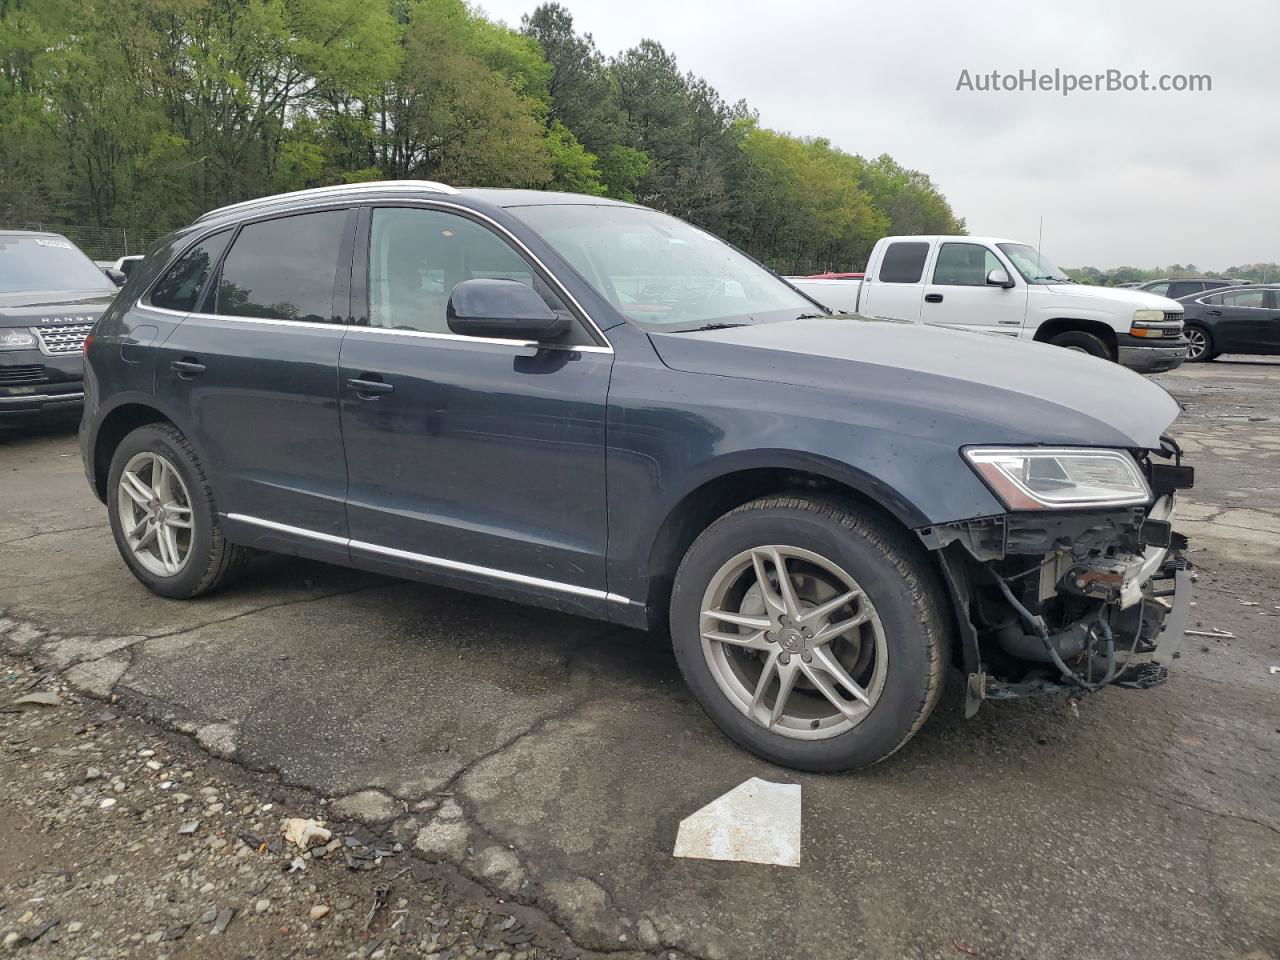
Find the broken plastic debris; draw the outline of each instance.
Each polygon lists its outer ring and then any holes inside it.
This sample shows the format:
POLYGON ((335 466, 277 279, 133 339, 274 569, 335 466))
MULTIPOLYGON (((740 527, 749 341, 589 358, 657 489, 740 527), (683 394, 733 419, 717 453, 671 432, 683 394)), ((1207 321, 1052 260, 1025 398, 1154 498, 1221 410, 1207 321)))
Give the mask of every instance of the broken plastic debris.
POLYGON ((1229 631, 1222 630, 1215 628, 1209 631, 1188 629, 1184 631, 1184 635, 1227 639, 1234 639, 1235 635, 1229 631))
POLYGON ((318 844, 327 843, 332 837, 331 831, 323 827, 322 823, 313 819, 291 818, 284 821, 281 831, 287 841, 291 842, 304 850, 318 844))
POLYGON ((752 777, 680 822, 673 855, 677 857, 795 866, 799 866, 801 847, 801 786, 797 784, 777 784, 752 777))
POLYGON ((45 691, 39 691, 22 696, 12 702, 12 706, 20 708, 39 706, 59 706, 62 702, 60 698, 56 693, 45 691))

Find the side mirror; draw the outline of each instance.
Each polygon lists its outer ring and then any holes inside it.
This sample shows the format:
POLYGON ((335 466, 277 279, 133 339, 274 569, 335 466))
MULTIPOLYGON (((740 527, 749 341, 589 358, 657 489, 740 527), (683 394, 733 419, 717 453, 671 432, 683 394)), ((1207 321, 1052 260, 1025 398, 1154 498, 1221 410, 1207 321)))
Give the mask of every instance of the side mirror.
POLYGON ((987 274, 986 281, 986 285, 997 286, 1004 288, 1012 288, 1014 284, 1006 270, 1002 268, 997 268, 992 270, 987 274))
POLYGON ((552 340, 567 332, 569 319, 553 311, 531 287, 516 280, 477 278, 460 282, 454 288, 447 303, 446 317, 450 331, 462 335, 540 341, 552 340))
POLYGON ((123 286, 127 279, 127 275, 121 271, 111 267, 105 267, 102 272, 117 286, 123 286))

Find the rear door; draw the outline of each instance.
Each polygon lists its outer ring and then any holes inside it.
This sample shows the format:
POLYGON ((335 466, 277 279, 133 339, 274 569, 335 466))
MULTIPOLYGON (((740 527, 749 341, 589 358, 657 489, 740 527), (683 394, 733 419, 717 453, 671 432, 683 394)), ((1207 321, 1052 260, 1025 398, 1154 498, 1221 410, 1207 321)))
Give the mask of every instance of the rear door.
POLYGON ((1018 276, 992 249, 981 243, 945 241, 939 245, 925 290, 921 318, 924 322, 949 325, 972 331, 1019 336, 1027 308, 1028 289, 1018 276), (1019 285, 1008 288, 986 284, 987 274, 996 269, 1004 270, 1019 285))
POLYGON ((348 504, 352 557, 368 567, 452 581, 502 594, 555 598, 601 610, 605 595, 605 414, 613 350, 594 341, 575 316, 573 333, 554 346, 453 334, 447 326, 446 307, 453 288, 463 280, 481 277, 511 279, 530 284, 554 310, 570 312, 545 275, 504 233, 460 210, 417 206, 371 208, 362 223, 354 288, 368 303, 342 345, 340 376, 342 423, 350 482, 348 504))
POLYGON ((268 218, 247 223, 238 230, 198 306, 165 341, 157 359, 158 395, 175 408, 180 426, 193 440, 208 471, 219 508, 239 528, 312 540, 320 551, 345 556, 346 519, 345 515, 346 471, 338 414, 337 365, 347 310, 355 213, 343 208, 268 218))
POLYGON ((1237 351, 1251 353, 1271 352, 1278 349, 1276 332, 1275 310, 1268 308, 1270 291, 1262 289, 1246 289, 1226 292, 1213 297, 1211 304, 1206 306, 1205 315, 1214 320, 1212 332, 1215 349, 1222 352, 1237 351))
POLYGON ((875 271, 875 275, 864 278, 859 309, 864 315, 909 320, 920 320, 924 289, 925 266, 930 252, 930 241, 895 241, 888 244, 875 271))

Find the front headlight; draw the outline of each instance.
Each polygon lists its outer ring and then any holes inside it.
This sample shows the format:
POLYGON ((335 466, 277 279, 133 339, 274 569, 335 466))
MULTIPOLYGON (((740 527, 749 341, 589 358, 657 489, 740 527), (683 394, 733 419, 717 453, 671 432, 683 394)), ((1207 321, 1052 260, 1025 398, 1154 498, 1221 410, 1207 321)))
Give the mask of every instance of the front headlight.
POLYGON ((963 449, 964 457, 1009 510, 1038 510, 1080 507, 1104 507, 1146 504, 1151 500, 1150 489, 1132 456, 1124 450, 1081 448, 1011 448, 986 447, 963 449))
POLYGON ((1156 309, 1139 309, 1134 312, 1132 320, 1132 325, 1141 325, 1161 323, 1166 322, 1164 311, 1156 309))
POLYGON ((34 335, 20 330, 10 329, 0 331, 0 350, 9 350, 28 349, 36 346, 36 339, 34 335))

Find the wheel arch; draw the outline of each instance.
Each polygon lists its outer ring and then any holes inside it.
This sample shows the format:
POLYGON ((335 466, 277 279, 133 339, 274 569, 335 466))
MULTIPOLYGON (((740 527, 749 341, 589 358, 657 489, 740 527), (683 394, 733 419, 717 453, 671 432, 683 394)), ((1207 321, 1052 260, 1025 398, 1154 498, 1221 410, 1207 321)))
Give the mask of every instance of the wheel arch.
POLYGON ((94 490, 100 500, 106 501, 108 477, 111 461, 118 446, 135 429, 151 423, 164 423, 176 426, 171 418, 153 403, 140 401, 125 401, 116 406, 103 416, 94 433, 92 453, 92 474, 94 490))
POLYGON ((907 531, 927 525, 928 519, 913 503, 869 474, 846 465, 817 456, 778 451, 758 451, 749 456, 725 457, 710 476, 703 476, 673 500, 651 541, 646 568, 646 606, 651 628, 664 627, 675 572, 693 540, 714 521, 736 507, 761 497, 782 493, 839 499, 876 512, 907 531))
POLYGON ((1040 342, 1046 342, 1063 333, 1077 331, 1091 334, 1100 338, 1106 343, 1114 358, 1117 354, 1118 346, 1116 332, 1110 325, 1101 321, 1071 317, 1057 317, 1047 320, 1038 327, 1033 339, 1040 342))

